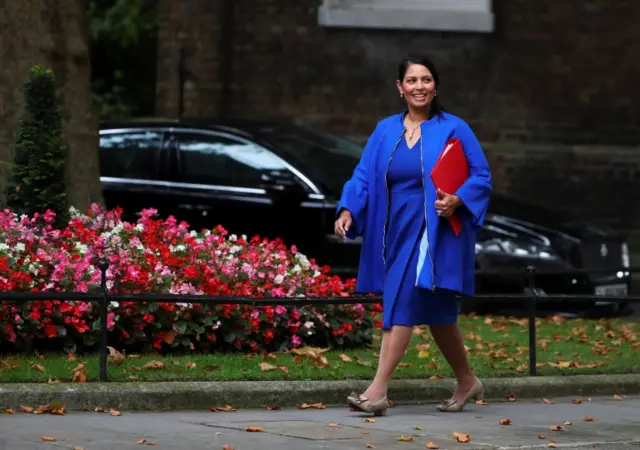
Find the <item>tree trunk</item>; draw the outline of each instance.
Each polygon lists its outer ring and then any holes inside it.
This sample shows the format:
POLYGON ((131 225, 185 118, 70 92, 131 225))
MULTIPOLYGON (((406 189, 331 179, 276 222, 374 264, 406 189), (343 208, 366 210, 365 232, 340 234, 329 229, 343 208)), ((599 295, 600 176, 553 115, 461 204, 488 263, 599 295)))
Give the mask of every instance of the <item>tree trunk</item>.
MULTIPOLYGON (((70 204, 83 211, 93 202, 103 203, 99 178, 98 139, 98 122, 93 106, 90 80, 89 29, 86 0, 23 0, 23 2, 5 1, 0 20, 0 63, 3 69, 0 73, 0 161, 12 162, 11 143, 22 112, 22 96, 21 87, 27 76, 31 65, 39 63, 52 69, 55 75, 64 116, 63 131, 68 146, 67 171, 67 191, 70 204)), ((2 163, 0 171, 0 191, 4 194, 7 166, 2 163)))

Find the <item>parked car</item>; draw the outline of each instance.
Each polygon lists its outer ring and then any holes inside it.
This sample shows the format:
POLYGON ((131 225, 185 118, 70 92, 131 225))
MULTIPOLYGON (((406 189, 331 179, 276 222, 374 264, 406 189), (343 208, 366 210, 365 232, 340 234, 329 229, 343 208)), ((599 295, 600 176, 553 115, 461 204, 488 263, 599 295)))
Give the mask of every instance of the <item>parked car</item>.
MULTIPOLYGON (((294 125, 259 122, 184 119, 179 120, 153 118, 103 123, 100 132, 101 181, 107 207, 122 206, 126 220, 136 220, 135 213, 144 208, 155 207, 163 217, 171 215, 188 222, 194 229, 209 228, 221 224, 235 234, 258 235, 271 238, 280 237, 288 244, 295 244, 301 251, 342 275, 356 275, 361 242, 338 239, 333 233, 336 206, 344 183, 350 177, 363 149, 362 145, 332 134, 294 125)), ((534 207, 495 193, 492 199, 484 228, 479 232, 477 247, 477 293, 523 293, 522 278, 498 273, 482 274, 488 270, 498 271, 522 268, 533 264, 541 270, 560 269, 597 269, 611 272, 577 275, 565 273, 537 277, 537 286, 547 293, 603 295, 603 302, 547 306, 556 309, 585 312, 596 306, 607 306, 616 311, 618 304, 606 303, 606 296, 627 295, 630 283, 628 247, 624 237, 612 231, 577 221, 566 214, 534 207)), ((465 309, 485 309, 471 300, 466 300, 465 309)), ((518 307, 523 304, 512 300, 499 307, 518 307)))

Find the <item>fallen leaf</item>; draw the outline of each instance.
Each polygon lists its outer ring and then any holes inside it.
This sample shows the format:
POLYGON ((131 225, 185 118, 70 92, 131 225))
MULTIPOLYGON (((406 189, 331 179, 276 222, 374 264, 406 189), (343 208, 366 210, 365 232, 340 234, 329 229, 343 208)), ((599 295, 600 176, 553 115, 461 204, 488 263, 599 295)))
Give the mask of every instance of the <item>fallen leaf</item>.
POLYGON ((108 346, 107 348, 109 351, 108 359, 108 363, 116 365, 121 365, 125 360, 125 358, 123 354, 115 349, 115 348, 108 346))
POLYGON ((262 371, 269 371, 278 370, 278 367, 268 363, 264 362, 263 362, 258 365, 262 371))
POLYGON ((54 379, 50 378, 48 380, 48 384, 55 384, 59 383, 59 380, 54 379))
POLYGON ((394 400, 389 400, 388 403, 388 407, 391 408, 395 408, 397 406, 396 402, 392 401, 394 400))
POLYGON ((84 450, 84 448, 82 447, 77 446, 73 447, 73 450, 84 450))
POLYGON ((583 419, 584 422, 594 422, 595 420, 594 418, 587 416, 586 415, 583 419))
POLYGON ((34 412, 34 414, 42 414, 49 413, 52 409, 53 408, 49 405, 40 405, 34 412))
POLYGON ((121 414, 118 410, 114 409, 110 409, 109 412, 110 415, 115 417, 116 416, 121 416, 121 414))
POLYGON ((564 431, 564 427, 559 425, 551 425, 550 428, 551 431, 564 431))
POLYGON ((413 442, 413 437, 411 436, 406 436, 402 435, 397 438, 398 441, 405 442, 413 442))
POLYGON ((329 424, 326 426, 331 427, 333 428, 338 427, 338 424, 336 423, 327 423, 329 424))
POLYGON ((507 418, 503 419, 502 419, 498 422, 502 425, 511 425, 511 420, 507 418))
POLYGON ((429 449, 435 450, 439 449, 439 446, 436 444, 430 441, 426 444, 426 448, 429 449))
POLYGON ((158 361, 151 361, 145 365, 144 368, 147 369, 166 369, 167 367, 164 362, 158 361))
POLYGON ((368 423, 374 423, 377 421, 373 418, 365 418, 364 417, 363 422, 368 423))
POLYGON ((357 356, 355 358, 356 364, 367 367, 371 366, 371 362, 370 361, 362 360, 357 356))
POLYGON ((546 404, 554 404, 554 401, 552 399, 544 398, 543 397, 543 402, 546 404))
POLYGON ((326 409, 326 406, 322 403, 317 403, 311 404, 303 403, 295 406, 299 409, 326 409))
POLYGON ((195 369, 196 367, 196 363, 189 361, 187 363, 186 361, 185 367, 188 369, 195 369))
POLYGON ((510 394, 507 396, 507 400, 510 402, 515 402, 516 400, 516 395, 514 394, 510 394))
POLYGON ((467 443, 470 442, 471 437, 470 435, 465 433, 453 432, 452 434, 455 438, 457 442, 463 443, 467 443))
POLYGON ((345 354, 342 354, 338 356, 343 360, 341 361, 348 362, 352 362, 352 360, 349 356, 345 354))
POLYGON ((478 405, 487 405, 487 404, 486 400, 482 399, 483 400, 477 400, 474 402, 478 405))
POLYGON ((289 368, 286 366, 279 366, 278 368, 284 373, 288 375, 289 373, 289 368))
POLYGON ((277 410, 281 410, 281 407, 276 405, 265 405, 264 408, 266 410, 274 411, 277 410))
POLYGON ((54 437, 52 437, 43 435, 42 438, 41 436, 42 441, 47 442, 55 442, 58 440, 54 437))
POLYGON ((14 415, 16 414, 14 410, 11 408, 6 408, 5 411, 5 413, 10 415, 14 415))
POLYGON ((137 381, 137 377, 135 376, 129 376, 129 380, 131 381, 135 381, 133 382, 137 381))
POLYGON ((366 444, 366 448, 370 449, 374 449, 376 448, 375 445, 371 444, 366 444))
POLYGON ((228 445, 224 445, 222 450, 234 450, 236 449, 228 445))
POLYGON ((236 412, 237 410, 231 406, 229 405, 223 405, 225 406, 213 407, 209 409, 212 412, 236 412))
POLYGON ((52 408, 50 412, 51 415, 64 415, 66 414, 65 409, 64 407, 60 407, 56 408, 52 408))
POLYGON ((248 426, 246 429, 247 432, 264 432, 264 429, 260 427, 254 426, 248 426))
POLYGON ((573 404, 578 405, 582 403, 582 400, 580 399, 573 399, 572 402, 573 404))
POLYGON ((32 368, 41 372, 45 372, 45 370, 46 370, 44 366, 37 364, 32 364, 31 367, 32 368))
POLYGON ((553 442, 549 442, 547 445, 548 448, 556 448, 556 446, 553 442))
POLYGON ((623 397, 617 394, 614 395, 614 400, 618 401, 622 401, 623 399, 623 397))
POLYGON ((21 404, 19 407, 19 411, 25 413, 33 413, 34 410, 35 409, 29 406, 26 406, 21 404))
POLYGON ((430 354, 429 351, 421 350, 423 351, 419 351, 418 356, 418 358, 422 359, 427 358, 428 358, 430 354))
POLYGON ((568 420, 565 420, 564 424, 565 426, 569 426, 572 425, 572 422, 568 420))
POLYGON ((370 434, 370 432, 366 430, 362 430, 361 433, 361 434, 366 435, 370 434))
POLYGON ((546 438, 547 437, 543 434, 539 434, 541 435, 538 435, 538 439, 542 439, 541 440, 546 438))
POLYGON ((439 380, 444 379, 444 376, 442 375, 433 375, 428 377, 428 380, 439 380))
POLYGON ((86 383, 87 381, 87 377, 86 372, 84 366, 84 364, 80 363, 79 363, 77 367, 74 370, 74 374, 72 380, 72 382, 77 383, 86 383))
POLYGON ((417 426, 413 429, 420 431, 422 430, 422 427, 421 426, 417 426))
POLYGON ((147 444, 147 440, 145 439, 139 439, 141 440, 137 441, 137 444, 142 445, 143 445, 147 444))

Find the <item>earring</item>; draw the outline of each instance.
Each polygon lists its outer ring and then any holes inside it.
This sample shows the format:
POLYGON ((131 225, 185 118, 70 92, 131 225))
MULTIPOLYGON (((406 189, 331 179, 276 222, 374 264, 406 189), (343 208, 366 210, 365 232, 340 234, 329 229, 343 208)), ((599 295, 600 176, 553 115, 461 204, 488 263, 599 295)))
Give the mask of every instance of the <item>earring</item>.
POLYGON ((402 93, 401 92, 400 97, 403 98, 404 94, 402 93))

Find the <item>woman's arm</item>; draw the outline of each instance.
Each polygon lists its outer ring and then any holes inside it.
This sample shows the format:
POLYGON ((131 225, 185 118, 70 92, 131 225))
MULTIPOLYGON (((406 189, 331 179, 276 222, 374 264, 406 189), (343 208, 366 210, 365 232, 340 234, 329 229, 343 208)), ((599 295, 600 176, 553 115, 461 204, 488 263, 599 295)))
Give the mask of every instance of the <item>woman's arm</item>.
POLYGON ((367 141, 359 162, 354 170, 351 179, 345 183, 342 193, 341 199, 337 208, 336 217, 345 209, 351 212, 352 224, 346 235, 348 238, 353 239, 363 234, 366 215, 370 177, 370 168, 374 152, 378 144, 378 131, 379 127, 378 125, 367 141))
POLYGON ((482 226, 488 206, 492 189, 492 179, 488 163, 483 151, 478 140, 472 130, 466 123, 463 122, 456 127, 455 136, 460 139, 468 162, 470 175, 466 182, 454 193, 471 214, 473 219, 473 225, 478 228, 482 226))

